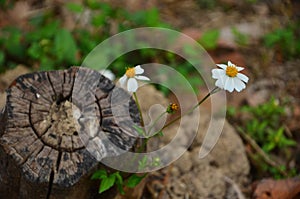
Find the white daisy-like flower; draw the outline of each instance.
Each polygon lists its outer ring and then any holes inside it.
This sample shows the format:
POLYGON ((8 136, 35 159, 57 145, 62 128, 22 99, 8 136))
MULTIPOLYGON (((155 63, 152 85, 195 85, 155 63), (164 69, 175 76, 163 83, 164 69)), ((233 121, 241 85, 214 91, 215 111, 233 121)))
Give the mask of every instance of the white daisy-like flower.
POLYGON ((216 86, 220 88, 228 91, 231 92, 235 89, 238 93, 239 92, 245 88, 246 88, 246 83, 248 82, 249 78, 245 75, 239 72, 243 70, 245 68, 237 66, 229 61, 228 60, 228 64, 216 64, 217 66, 221 68, 222 69, 213 69, 212 72, 212 78, 217 79, 215 83, 216 86))
POLYGON ((136 91, 138 88, 138 84, 137 80, 150 80, 148 77, 140 75, 144 73, 144 69, 142 69, 140 65, 135 66, 137 67, 128 68, 127 67, 126 72, 119 80, 121 86, 124 87, 127 81, 127 90, 130 92, 136 92, 136 91))
POLYGON ((115 79, 115 76, 113 72, 112 74, 112 71, 107 69, 101 69, 103 70, 99 70, 99 74, 100 73, 112 81, 116 80, 115 79))

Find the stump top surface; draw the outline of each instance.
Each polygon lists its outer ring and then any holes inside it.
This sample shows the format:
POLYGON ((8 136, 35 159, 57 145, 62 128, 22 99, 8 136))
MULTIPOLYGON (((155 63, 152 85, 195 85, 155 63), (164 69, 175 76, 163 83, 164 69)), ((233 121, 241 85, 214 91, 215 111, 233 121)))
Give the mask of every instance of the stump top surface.
POLYGON ((7 90, 7 103, 5 108, 6 126, 3 133, 0 132, 0 141, 6 152, 12 156, 21 166, 23 172, 31 181, 40 182, 48 182, 53 178, 53 183, 65 186, 70 186, 78 181, 80 177, 88 172, 103 158, 118 155, 124 151, 130 150, 135 143, 137 133, 133 126, 139 125, 140 121, 137 106, 129 94, 122 89, 117 87, 109 80, 96 71, 80 67, 73 67, 67 70, 31 73, 21 76, 15 80, 7 90))

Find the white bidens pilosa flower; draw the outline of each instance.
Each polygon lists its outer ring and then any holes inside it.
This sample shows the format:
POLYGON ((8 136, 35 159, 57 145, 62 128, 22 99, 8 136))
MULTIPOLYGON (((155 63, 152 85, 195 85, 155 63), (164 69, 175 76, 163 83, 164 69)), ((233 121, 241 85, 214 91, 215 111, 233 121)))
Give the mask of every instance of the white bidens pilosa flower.
POLYGON ((249 78, 245 75, 239 72, 243 70, 245 68, 237 66, 229 61, 227 65, 223 64, 216 64, 217 66, 221 68, 222 69, 213 69, 212 72, 212 78, 217 79, 215 85, 220 88, 228 91, 231 92, 235 89, 238 93, 239 92, 245 88, 246 88, 246 83, 248 82, 249 78))
POLYGON ((140 75, 144 73, 144 69, 142 69, 140 65, 136 65, 138 66, 132 68, 128 68, 127 67, 126 72, 119 80, 121 86, 124 87, 127 81, 127 90, 130 92, 136 92, 136 91, 138 88, 138 84, 137 80, 150 80, 148 77, 140 75))

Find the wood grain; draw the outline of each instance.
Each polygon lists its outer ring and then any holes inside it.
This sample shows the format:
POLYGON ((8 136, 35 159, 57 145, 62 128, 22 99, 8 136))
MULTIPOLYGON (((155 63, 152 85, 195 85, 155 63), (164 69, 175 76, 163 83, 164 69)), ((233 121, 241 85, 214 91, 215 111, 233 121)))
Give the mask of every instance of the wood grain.
POLYGON ((90 188, 82 188, 83 180, 87 187, 91 184, 87 176, 99 166, 99 161, 108 156, 116 156, 125 151, 132 150, 138 135, 133 126, 140 126, 140 120, 138 110, 134 101, 127 92, 117 87, 109 80, 96 71, 81 67, 73 67, 67 70, 40 72, 19 76, 7 90, 7 100, 5 108, 0 117, 1 124, 0 133, 0 159, 3 163, 0 167, 0 198, 6 197, 14 191, 13 198, 69 198, 80 189, 82 197, 75 198, 91 198, 90 188), (56 189, 62 189, 68 196, 62 196, 61 192, 56 194, 56 189), (5 191, 6 195, 1 193, 5 191))

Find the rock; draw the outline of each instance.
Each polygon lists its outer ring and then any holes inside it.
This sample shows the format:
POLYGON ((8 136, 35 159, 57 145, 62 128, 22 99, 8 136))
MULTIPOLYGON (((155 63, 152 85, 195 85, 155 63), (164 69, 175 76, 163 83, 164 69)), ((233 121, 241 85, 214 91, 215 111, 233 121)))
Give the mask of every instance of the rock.
POLYGON ((4 74, 0 74, 0 112, 4 106, 6 102, 6 93, 4 92, 7 87, 11 84, 13 80, 17 78, 18 76, 22 74, 29 73, 29 71, 25 66, 19 65, 14 69, 12 70, 7 70, 4 74))
MULTIPOLYGON (((211 152, 204 159, 199 159, 199 152, 211 118, 210 111, 204 109, 201 113, 200 121, 200 127, 198 130, 198 134, 189 148, 179 159, 172 163, 172 165, 156 172, 167 172, 170 178, 165 178, 160 182, 165 185, 171 198, 214 198, 218 199, 229 198, 238 198, 237 194, 233 185, 227 182, 224 178, 229 178, 236 184, 239 189, 245 188, 249 181, 248 177, 250 170, 249 163, 244 148, 243 142, 234 129, 226 120, 222 133, 217 143, 211 152)), ((176 147, 170 156, 183 149, 188 142, 188 138, 196 132, 191 132, 198 119, 195 115, 188 115, 186 120, 179 128, 184 131, 185 136, 181 139, 177 140, 176 147)), ((153 145, 156 149, 165 146, 173 140, 179 127, 175 124, 164 131, 164 136, 156 138, 150 141, 156 142, 149 146, 149 151, 153 151, 153 145)), ((150 87, 145 85, 146 92, 142 94, 145 90, 137 94, 140 96, 148 95, 143 102, 145 106, 149 103, 154 104, 157 102, 165 102, 169 101, 150 87), (147 91, 151 91, 150 95, 147 91)), ((215 122, 222 122, 220 119, 215 122)))
POLYGON ((4 91, 12 82, 14 80, 19 76, 23 74, 29 73, 30 72, 29 69, 22 65, 18 65, 17 67, 12 70, 7 70, 4 74, 0 74, 0 91, 4 91))
POLYGON ((247 91, 247 101, 250 106, 257 106, 268 102, 272 96, 275 97, 279 97, 283 94, 279 92, 283 90, 284 90, 285 84, 286 82, 283 81, 279 79, 273 78, 272 79, 268 79, 257 81, 250 85, 247 91))
POLYGON ((179 169, 181 173, 186 173, 190 171, 193 165, 191 160, 192 158, 191 154, 189 152, 185 152, 175 164, 179 169))

